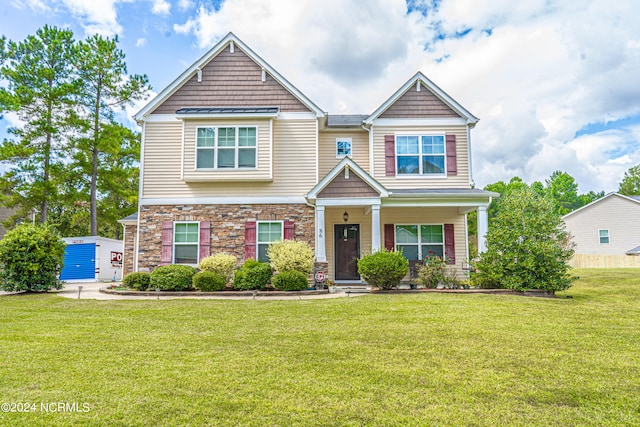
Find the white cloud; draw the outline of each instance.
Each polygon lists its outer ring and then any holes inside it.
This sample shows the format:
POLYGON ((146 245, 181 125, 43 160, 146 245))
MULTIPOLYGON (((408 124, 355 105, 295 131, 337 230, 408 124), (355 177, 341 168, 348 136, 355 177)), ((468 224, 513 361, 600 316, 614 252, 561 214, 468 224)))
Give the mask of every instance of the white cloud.
POLYGON ((26 6, 28 8, 34 11, 41 12, 45 12, 50 10, 49 6, 45 2, 44 0, 12 0, 12 5, 17 8, 22 9, 26 6))
POLYGON ((60 0, 81 22, 86 34, 98 34, 110 37, 122 33, 122 26, 118 23, 117 18, 116 5, 127 0, 102 0, 98 1, 86 0, 60 0))
POLYGON ((146 46, 147 42, 147 39, 145 38, 138 38, 135 45, 137 47, 142 47, 146 46))
POLYGON ((178 9, 184 11, 191 9, 194 7, 194 2, 191 0, 179 0, 178 3, 178 9))
POLYGON ((152 0, 152 12, 153 14, 162 15, 169 15, 170 13, 171 5, 168 1, 164 0, 152 0))

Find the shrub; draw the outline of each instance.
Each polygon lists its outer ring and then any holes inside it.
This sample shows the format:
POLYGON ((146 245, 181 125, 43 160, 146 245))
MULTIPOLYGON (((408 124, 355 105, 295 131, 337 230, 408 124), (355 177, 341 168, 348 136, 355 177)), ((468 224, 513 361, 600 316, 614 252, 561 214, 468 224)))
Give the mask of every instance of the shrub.
POLYGON ((389 251, 385 249, 375 253, 365 256, 358 261, 358 272, 371 286, 383 289, 389 289, 398 284, 403 277, 407 274, 409 266, 407 259, 403 256, 401 252, 389 251))
POLYGON ((267 250, 267 255, 270 259, 273 268, 278 272, 282 272, 294 270, 308 275, 313 270, 314 256, 313 251, 308 243, 301 241, 285 240, 270 244, 267 250))
POLYGON ((183 265, 172 264, 156 268, 151 274, 150 287, 153 289, 159 289, 165 291, 177 291, 190 290, 192 287, 192 280, 197 271, 194 267, 183 265))
POLYGON ((309 285, 309 283, 306 275, 299 271, 292 270, 288 271, 284 271, 280 272, 273 277, 272 283, 275 289, 279 290, 288 291, 297 291, 306 289, 309 285))
POLYGON ((437 256, 429 256, 424 259, 424 263, 420 267, 418 271, 418 282, 427 288, 436 288, 439 282, 443 282, 446 270, 446 264, 444 260, 437 256))
POLYGON ((250 259, 245 262, 243 266, 236 270, 235 276, 233 284, 234 288, 241 290, 249 290, 262 289, 271 282, 272 270, 269 263, 263 263, 250 259))
POLYGON ((143 291, 147 290, 150 286, 151 274, 146 272, 133 272, 124 277, 122 281, 124 285, 128 287, 139 291, 143 291))
POLYGON ((0 242, 0 262, 2 266, 2 289, 6 291, 48 291, 53 288, 58 289, 62 288, 62 283, 59 279, 59 275, 62 269, 65 246, 58 233, 48 225, 39 225, 23 224, 8 232, 0 242))
POLYGON ((237 260, 235 256, 225 253, 218 254, 207 257, 202 260, 199 265, 200 270, 219 274, 225 279, 225 283, 231 283, 233 278, 237 260))
POLYGON ((192 283, 194 288, 204 292, 212 292, 219 291, 223 290, 226 286, 227 280, 222 275, 208 271, 204 271, 196 274, 193 277, 192 283))

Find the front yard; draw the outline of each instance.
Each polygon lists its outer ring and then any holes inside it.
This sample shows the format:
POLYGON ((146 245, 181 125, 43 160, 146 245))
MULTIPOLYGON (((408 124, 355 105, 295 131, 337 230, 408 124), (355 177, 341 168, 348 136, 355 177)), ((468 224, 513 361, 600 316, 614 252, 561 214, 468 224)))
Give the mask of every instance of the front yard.
POLYGON ((50 295, 0 296, 0 401, 3 405, 0 420, 2 426, 264 425, 336 426, 353 425, 568 425, 619 426, 640 424, 640 270, 577 270, 582 279, 557 299, 496 295, 454 295, 446 294, 378 295, 328 300, 294 301, 230 301, 210 300, 110 301, 72 300, 50 295), (34 404, 34 412, 18 412, 18 403, 34 404))

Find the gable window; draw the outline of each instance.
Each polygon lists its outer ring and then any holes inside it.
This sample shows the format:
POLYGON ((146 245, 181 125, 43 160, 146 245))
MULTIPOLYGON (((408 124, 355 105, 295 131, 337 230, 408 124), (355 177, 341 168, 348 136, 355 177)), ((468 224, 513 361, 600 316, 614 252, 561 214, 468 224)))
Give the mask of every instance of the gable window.
POLYGON ((275 221, 271 222, 257 222, 257 261, 270 262, 266 252, 270 243, 283 240, 283 223, 280 221, 275 221))
POLYGON ((445 168, 445 139, 444 135, 400 135, 396 137, 396 169, 398 175, 444 175, 446 171, 445 168))
POLYGON ((256 127, 199 127, 196 132, 197 136, 196 147, 196 169, 231 169, 252 168, 256 168, 257 140, 257 132, 256 127))
POLYGON ((336 158, 342 158, 346 156, 352 156, 352 138, 336 138, 336 158))
POLYGON ((174 257, 173 262, 176 264, 198 264, 199 242, 199 223, 195 222, 174 222, 174 235, 173 242, 174 246, 173 251, 174 257))
POLYGON ((421 260, 428 256, 437 256, 441 258, 444 256, 444 238, 443 225, 439 224, 435 225, 395 225, 395 234, 396 250, 401 251, 407 260, 421 260))
POLYGON ((600 230, 599 231, 599 243, 602 244, 609 244, 609 230, 607 229, 602 229, 600 230))

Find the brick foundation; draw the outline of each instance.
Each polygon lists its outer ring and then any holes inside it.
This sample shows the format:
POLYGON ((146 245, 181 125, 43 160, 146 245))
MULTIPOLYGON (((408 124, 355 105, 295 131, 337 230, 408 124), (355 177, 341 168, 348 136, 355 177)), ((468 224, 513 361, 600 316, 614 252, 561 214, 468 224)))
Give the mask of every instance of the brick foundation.
POLYGON ((134 271, 135 243, 137 227, 136 225, 124 225, 124 243, 123 266, 123 277, 130 273, 134 271))
MULTIPOLYGON (((161 264, 162 222, 167 221, 211 221, 211 254, 226 252, 236 256, 239 265, 244 261, 245 251, 245 222, 250 221, 294 221, 295 240, 307 241, 314 249, 315 233, 315 213, 313 207, 303 204, 285 204, 261 205, 183 205, 141 206, 139 214, 140 231, 139 232, 138 271, 151 271, 161 264)), ((131 259, 133 267, 133 256, 125 257, 131 259)))

